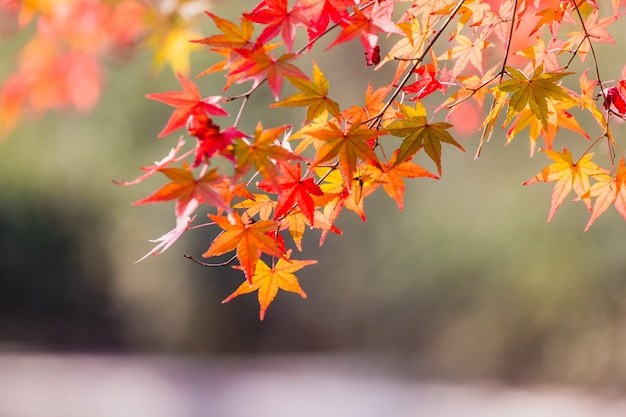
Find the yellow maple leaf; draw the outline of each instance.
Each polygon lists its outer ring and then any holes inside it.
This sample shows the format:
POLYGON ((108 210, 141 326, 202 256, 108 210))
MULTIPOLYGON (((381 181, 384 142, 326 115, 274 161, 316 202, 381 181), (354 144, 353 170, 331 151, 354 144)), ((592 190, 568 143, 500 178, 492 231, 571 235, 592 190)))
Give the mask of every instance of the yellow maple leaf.
POLYGON ((240 295, 258 291, 258 299, 260 307, 260 320, 263 320, 267 309, 276 297, 279 289, 290 292, 297 293, 303 298, 307 297, 305 293, 300 286, 298 279, 293 273, 301 269, 305 266, 317 263, 317 260, 295 260, 289 259, 292 251, 290 249, 286 254, 284 259, 280 259, 271 267, 260 259, 257 261, 255 270, 250 283, 245 281, 230 295, 221 302, 225 303, 240 295))
POLYGON ((551 199, 551 204, 548 222, 551 221, 556 211, 561 205, 572 190, 573 190, 580 199, 585 202, 588 209, 591 210, 590 187, 589 177, 608 174, 608 171, 600 167, 591 160, 593 153, 589 153, 581 157, 579 161, 574 162, 570 151, 564 148, 562 153, 550 150, 541 150, 551 159, 555 162, 544 169, 534 177, 521 184, 525 185, 537 182, 556 182, 551 199))

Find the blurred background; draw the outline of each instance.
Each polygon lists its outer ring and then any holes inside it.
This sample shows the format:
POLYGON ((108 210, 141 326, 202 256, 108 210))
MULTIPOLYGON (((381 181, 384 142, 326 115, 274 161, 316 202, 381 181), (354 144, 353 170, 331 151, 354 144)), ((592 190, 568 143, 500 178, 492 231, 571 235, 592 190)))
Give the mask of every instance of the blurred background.
MULTIPOLYGON (((44 405, 95 380, 98 392, 84 398, 95 415, 248 415, 254 410, 239 402, 238 392, 254 401, 264 395, 300 396, 310 404, 328 397, 339 408, 347 397, 366 402, 342 415, 381 415, 377 410, 417 410, 419 402, 428 415, 466 415, 463 410, 479 408, 486 415, 593 415, 602 406, 604 415, 626 415, 620 398, 626 389, 626 224, 612 208, 583 234, 588 215, 582 203, 565 202, 550 225, 546 224, 552 185, 520 186, 550 162, 541 152, 529 159, 527 138, 522 134, 505 147, 503 133, 497 131, 477 162, 472 160, 479 138, 473 134, 458 137, 467 152, 444 146, 442 180, 408 180, 403 213, 381 192, 365 201, 367 223, 346 211, 337 223, 344 236, 330 235, 320 249, 316 232, 309 233, 299 258, 320 260, 297 275, 309 298, 281 292, 260 323, 256 295, 242 296, 224 305, 220 302, 241 284, 242 274, 229 268, 207 269, 182 257, 182 253, 198 256, 211 244, 212 232, 202 229, 189 233, 164 254, 134 263, 154 246, 148 242, 174 227, 173 205, 129 206, 164 184, 157 176, 135 187, 118 187, 110 181, 136 178, 142 167, 162 158, 175 143, 177 136, 155 139, 171 112, 170 107, 145 99, 145 94, 180 89, 175 76, 167 69, 150 79, 150 56, 146 54, 124 63, 110 63, 101 103, 93 113, 56 115, 20 125, 0 147, 0 416, 81 415, 80 403, 51 414, 29 405, 29 392, 38 390, 44 405), (540 404, 545 399, 535 391, 547 387, 563 408, 526 409, 531 395, 540 404), (512 411, 502 414, 492 398, 505 387, 517 387, 497 397, 512 411), (221 399, 209 404, 198 400, 206 389, 221 399), (410 397, 409 390, 420 388, 421 398, 410 397), (114 397, 122 409, 107 404, 114 397), (311 388, 299 392, 293 384, 311 388)), ((390 73, 365 67, 362 51, 350 42, 329 54, 314 55, 342 107, 361 101, 367 80, 381 87, 390 73)), ((267 109, 273 97, 264 85, 248 108, 240 128, 251 132, 260 118, 266 126, 301 122, 301 110, 267 109)), ((605 79, 619 78, 623 62, 609 59, 610 48, 599 49, 605 79)), ((219 75, 197 81, 204 96, 218 94, 223 82, 219 75)), ((200 52, 192 58, 193 75, 213 64, 217 57, 200 52)), ((21 39, 12 37, 0 41, 0 56, 12 56, 21 39)), ((214 12, 234 20, 242 7, 238 1, 236 9, 221 3, 214 12)), ((555 148, 570 144, 568 132, 558 136, 555 148)), ((9 73, 13 61, 0 62, 0 77, 9 73)), ((202 27, 204 34, 214 33, 213 23, 207 18, 202 27)), ((614 125, 617 138, 626 134, 621 125, 614 125)), ((416 161, 435 172, 428 159, 416 161)))

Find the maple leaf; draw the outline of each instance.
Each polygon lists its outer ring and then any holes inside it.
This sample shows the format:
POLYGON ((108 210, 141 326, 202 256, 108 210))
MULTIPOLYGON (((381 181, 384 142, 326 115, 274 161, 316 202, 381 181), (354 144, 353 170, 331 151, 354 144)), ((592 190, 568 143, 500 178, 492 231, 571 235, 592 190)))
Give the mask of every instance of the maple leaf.
POLYGON ((563 47, 564 50, 577 50, 577 53, 580 57, 583 63, 591 47, 590 39, 593 39, 593 42, 601 42, 614 44, 615 41, 608 32, 606 28, 611 24, 617 20, 618 16, 608 16, 598 20, 599 14, 597 10, 584 20, 585 29, 580 31, 572 32, 567 34, 568 39, 563 47))
POLYGON ((192 41, 194 42, 217 48, 241 49, 250 45, 254 29, 252 22, 248 19, 242 19, 241 26, 240 28, 234 23, 219 17, 208 11, 204 11, 214 22, 217 28, 221 30, 223 34, 219 35, 214 35, 201 39, 192 41))
POLYGON ((606 211, 612 203, 621 216, 626 220, 626 164, 622 156, 615 176, 609 175, 599 175, 594 177, 597 181, 590 187, 589 196, 596 199, 591 214, 590 218, 585 228, 587 232, 591 226, 598 217, 606 211))
POLYGON ((288 11, 288 0, 263 0, 249 13, 244 13, 243 16, 253 22, 267 25, 257 39, 258 43, 265 43, 273 38, 282 32, 282 37, 289 52, 293 51, 292 50, 295 31, 297 25, 307 25, 308 21, 306 17, 300 10, 302 6, 297 4, 288 11))
POLYGON ((589 209, 591 209, 591 205, 589 196, 590 188, 589 176, 597 176, 609 173, 590 160, 594 153, 589 153, 580 158, 579 162, 574 162, 570 151, 564 148, 562 153, 550 150, 541 150, 551 159, 555 162, 542 170, 539 174, 523 183, 525 185, 537 182, 556 182, 551 199, 551 204, 548 222, 551 221, 556 211, 562 204, 572 190, 583 200, 589 209))
POLYGON ((454 39, 459 45, 449 49, 447 53, 438 57, 438 59, 445 59, 450 60, 455 59, 455 62, 451 72, 452 77, 456 77, 469 65, 473 66, 481 74, 483 73, 482 54, 483 50, 494 45, 481 38, 472 40, 463 35, 456 35, 454 39))
POLYGON ((342 20, 343 29, 334 41, 326 48, 327 50, 339 44, 350 40, 359 37, 365 50, 368 62, 372 62, 372 56, 377 45, 379 32, 403 34, 401 30, 397 28, 395 24, 391 19, 393 12, 395 2, 391 1, 375 2, 373 7, 363 10, 356 8, 351 16, 342 20))
POLYGON ((357 161, 360 158, 373 165, 378 165, 378 159, 373 149, 367 142, 385 134, 385 131, 361 127, 361 122, 352 124, 347 130, 343 129, 330 120, 325 127, 318 130, 307 133, 317 139, 324 143, 318 150, 315 159, 312 163, 313 167, 338 157, 341 172, 346 182, 350 182, 356 169, 357 161))
POLYGON ((205 258, 213 256, 218 256, 236 249, 236 255, 244 272, 249 284, 252 284, 252 279, 256 264, 262 252, 272 256, 280 258, 284 256, 282 251, 275 245, 275 241, 265 233, 277 229, 278 225, 276 222, 269 220, 263 220, 255 222, 248 220, 244 222, 238 212, 234 211, 231 216, 218 216, 210 214, 208 216, 224 231, 216 237, 209 248, 203 255, 205 258))
POLYGON ((426 116, 426 111, 421 102, 417 101, 415 108, 399 104, 399 108, 405 120, 396 120, 384 128, 389 134, 400 137, 405 137, 399 149, 395 164, 399 164, 409 160, 423 147, 426 153, 435 163, 440 177, 442 172, 441 163, 441 143, 443 142, 451 144, 464 151, 464 148, 457 142, 453 138, 447 131, 452 125, 444 122, 434 123, 428 123, 426 116))
POLYGON ((274 181, 278 175, 275 165, 275 160, 286 160, 301 159, 301 157, 293 153, 279 144, 278 137, 291 126, 286 125, 268 129, 264 129, 260 121, 256 128, 254 137, 251 143, 241 140, 234 142, 235 168, 237 176, 243 175, 254 165, 264 179, 274 181))
MULTIPOLYGON (((350 122, 355 123, 361 120, 368 120, 380 114, 385 107, 385 103, 384 98, 388 95, 392 88, 392 85, 387 85, 374 90, 370 81, 369 83, 365 93, 365 104, 363 107, 359 106, 353 106, 342 113, 343 118, 350 122)), ((395 116, 395 112, 389 107, 381 117, 381 120, 384 121, 395 116)))
POLYGON ((437 179, 440 178, 431 173, 419 165, 409 161, 402 162, 397 164, 396 161, 400 150, 396 150, 393 155, 390 161, 381 167, 382 169, 376 167, 370 166, 369 171, 371 170, 372 182, 377 183, 381 183, 385 192, 391 198, 396 202, 400 211, 402 211, 404 206, 403 201, 405 186, 403 178, 412 178, 425 177, 437 179))
POLYGON ((267 194, 260 194, 256 193, 252 195, 252 198, 245 200, 233 205, 233 208, 237 208, 244 209, 246 214, 250 218, 258 214, 261 220, 268 220, 271 216, 272 212, 277 203, 271 199, 267 194))
POLYGON ((394 77, 391 84, 396 84, 400 78, 405 72, 407 68, 412 62, 411 60, 420 56, 423 52, 426 40, 428 35, 428 31, 422 30, 418 18, 411 17, 409 23, 400 23, 396 26, 402 31, 403 36, 389 51, 377 66, 376 69, 378 69, 388 62, 399 60, 394 77))
POLYGON ((622 115, 626 114, 626 101, 622 95, 619 88, 616 86, 605 89, 604 92, 605 100, 603 104, 605 109, 617 114, 622 115))
POLYGON ((336 117, 338 117, 340 113, 339 105, 333 100, 328 97, 328 93, 329 83, 315 61, 313 61, 313 81, 305 80, 298 78, 286 77, 293 85, 301 91, 301 92, 287 98, 279 102, 272 104, 271 107, 296 106, 307 106, 307 115, 303 124, 306 124, 325 111, 327 111, 336 117))
POLYGON ((314 39, 325 31, 331 19, 335 24, 343 20, 348 14, 347 8, 355 5, 354 0, 299 0, 296 4, 304 15, 308 18, 309 22, 308 33, 309 31, 309 41, 314 39))
POLYGON ((215 153, 219 152, 228 159, 234 160, 232 153, 231 146, 234 138, 243 138, 249 136, 234 127, 230 127, 220 132, 220 126, 213 123, 211 119, 204 115, 191 115, 188 120, 187 127, 188 133, 197 138, 197 143, 195 151, 196 154, 192 168, 199 166, 203 162, 208 161, 215 153))
POLYGON ((598 124, 603 130, 606 125, 604 114, 598 110, 594 98, 595 92, 595 88, 598 84, 597 80, 588 81, 587 76, 589 71, 587 68, 582 74, 579 81, 580 85, 581 93, 578 99, 578 104, 580 108, 589 110, 598 124))
POLYGON ((316 174, 325 180, 319 186, 325 194, 322 199, 328 200, 322 202, 324 209, 324 213, 331 222, 334 222, 344 207, 352 211, 360 217, 362 221, 366 222, 366 217, 364 209, 363 197, 372 192, 380 184, 367 181, 367 187, 365 187, 365 182, 362 175, 353 179, 347 184, 340 171, 334 169, 328 174, 328 168, 315 168, 316 174), (362 189, 365 188, 365 193, 362 189))
POLYGON ((216 185, 221 183, 225 180, 222 176, 216 173, 217 169, 215 168, 208 171, 198 179, 193 178, 193 173, 186 163, 183 163, 183 168, 160 168, 157 170, 173 181, 158 189, 154 194, 133 203, 134 206, 149 203, 177 200, 175 212, 177 217, 181 217, 186 210, 188 205, 197 202, 213 205, 219 208, 226 208, 226 205, 221 196, 215 189, 216 185))
POLYGON ((436 77, 438 70, 434 64, 427 64, 418 68, 414 71, 421 79, 412 84, 404 86, 402 89, 405 93, 417 95, 410 100, 421 99, 438 90, 439 90, 445 93, 446 89, 446 85, 441 83, 436 77))
POLYGON ((507 133, 507 145, 511 141, 513 137, 527 127, 529 127, 530 145, 530 157, 534 155, 537 140, 539 135, 542 135, 544 141, 547 149, 551 149, 554 139, 560 128, 565 128, 580 134, 588 140, 590 139, 589 135, 581 128, 577 121, 567 109, 573 106, 573 103, 560 101, 555 104, 549 100, 548 106, 550 118, 547 125, 543 124, 528 107, 518 113, 515 119, 507 133))
POLYGON ((561 68, 558 59, 557 52, 561 50, 564 42, 554 39, 552 39, 547 46, 542 38, 538 38, 536 42, 531 45, 516 52, 516 55, 523 56, 531 60, 534 69, 540 65, 544 65, 544 70, 548 72, 556 71, 561 68))
MULTIPOLYGON (((226 59, 215 64, 199 74, 198 78, 213 72, 236 68, 246 60, 236 51, 247 49, 251 49, 255 46, 251 41, 254 29, 253 23, 248 19, 242 19, 240 28, 234 23, 219 17, 209 12, 205 13, 212 18, 216 26, 224 33, 220 35, 215 35, 205 38, 191 41, 209 46, 213 52, 223 55, 226 59)), ((243 75, 237 76, 227 76, 227 81, 223 91, 225 91, 243 75)))
POLYGON ((229 114, 218 105, 222 98, 221 96, 213 96, 203 99, 197 86, 191 80, 187 79, 183 74, 177 73, 178 78, 183 88, 182 92, 153 93, 145 96, 150 99, 159 101, 177 108, 170 117, 167 124, 159 134, 158 137, 163 137, 172 132, 185 126, 190 116, 197 115, 205 115, 210 114, 220 116, 226 116, 229 114))
POLYGON ((302 180, 301 166, 298 162, 293 165, 279 160, 277 163, 278 169, 282 175, 272 179, 272 181, 265 180, 257 184, 257 187, 268 192, 278 192, 280 195, 275 208, 274 219, 277 219, 285 215, 297 204, 309 222, 309 224, 313 224, 314 218, 314 203, 311 195, 322 196, 323 192, 311 177, 302 180))
MULTIPOLYGON (((593 206, 589 220, 584 230, 586 232, 600 215, 604 213, 612 203, 614 203, 619 192, 616 178, 607 174, 605 175, 599 175, 595 177, 597 181, 591 186, 587 196, 596 199, 593 206)), ((620 163, 620 170, 623 170, 623 157, 620 163)))
POLYGON ((531 78, 528 78, 523 72, 511 67, 506 67, 507 72, 511 75, 512 79, 504 81, 494 88, 500 91, 508 93, 513 93, 509 100, 509 106, 507 115, 504 125, 508 124, 511 119, 518 113, 528 107, 545 126, 549 123, 548 104, 548 100, 562 101, 567 102, 573 102, 573 100, 569 95, 564 88, 555 83, 559 80, 570 73, 543 73, 543 66, 541 65, 535 69, 531 78))
MULTIPOLYGON (((555 37, 562 22, 567 15, 569 18, 569 14, 565 6, 570 4, 566 2, 559 2, 556 8, 548 7, 537 12, 535 16, 540 17, 535 26, 528 36, 532 36, 534 34, 540 29, 548 25, 551 35, 555 37)), ((568 20, 568 21, 572 21, 571 16, 568 20)))
POLYGON ((246 49, 239 49, 235 50, 245 59, 231 70, 228 75, 237 77, 237 83, 253 80, 254 86, 258 85, 262 80, 266 79, 273 93, 275 100, 279 100, 280 91, 282 87, 283 78, 288 77, 297 78, 308 80, 308 77, 299 69, 289 62, 298 56, 293 53, 286 53, 276 58, 267 53, 274 45, 268 45, 256 44, 252 50, 246 49))
POLYGON ((291 254, 291 250, 286 253, 285 259, 280 259, 270 268, 266 263, 259 259, 257 262, 251 281, 242 283, 232 294, 221 302, 225 303, 240 295, 258 291, 258 299, 260 307, 260 320, 264 319, 266 311, 270 304, 274 301, 279 289, 299 294, 303 299, 307 296, 301 288, 298 280, 294 273, 306 266, 317 263, 317 260, 299 260, 289 259, 291 254))

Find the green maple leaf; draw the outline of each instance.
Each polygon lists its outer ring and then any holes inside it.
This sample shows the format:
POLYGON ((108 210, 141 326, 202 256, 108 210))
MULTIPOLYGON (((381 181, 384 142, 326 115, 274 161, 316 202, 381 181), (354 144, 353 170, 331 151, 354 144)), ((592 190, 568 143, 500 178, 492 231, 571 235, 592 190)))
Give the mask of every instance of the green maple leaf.
POLYGON ((513 78, 504 82, 493 88, 506 93, 513 93, 509 100, 509 106, 508 111, 504 125, 507 125, 512 119, 516 115, 528 107, 536 116, 545 127, 549 122, 549 117, 548 100, 574 103, 574 101, 565 90, 564 88, 556 84, 561 78, 573 73, 543 73, 543 65, 539 65, 535 70, 531 78, 528 78, 523 72, 511 67, 506 67, 508 74, 513 78))
POLYGON ((414 108, 399 104, 399 108, 404 116, 404 120, 397 120, 388 125, 385 129, 389 134, 400 137, 405 137, 401 145, 394 165, 397 166, 409 160, 423 147, 426 153, 435 163, 438 169, 439 176, 441 176, 441 142, 452 144, 465 152, 464 148, 457 142, 453 138, 447 130, 453 125, 444 122, 434 123, 428 123, 426 116, 426 110, 420 102, 416 101, 416 107, 414 108))

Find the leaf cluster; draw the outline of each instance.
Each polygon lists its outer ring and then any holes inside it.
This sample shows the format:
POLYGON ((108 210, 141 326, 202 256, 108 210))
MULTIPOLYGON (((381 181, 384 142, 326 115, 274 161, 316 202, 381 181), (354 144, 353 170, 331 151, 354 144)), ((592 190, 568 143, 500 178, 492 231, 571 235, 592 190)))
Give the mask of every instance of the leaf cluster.
POLYGON ((292 258, 294 250, 303 251, 303 234, 317 231, 322 246, 329 232, 342 234, 334 223, 345 208, 366 220, 364 201, 380 188, 402 209, 406 178, 440 178, 445 171, 441 156, 446 149, 465 149, 452 133, 450 117, 469 101, 484 114, 476 157, 499 125, 506 131, 506 143, 523 134, 528 134, 531 158, 538 148, 554 162, 523 184, 554 182, 548 222, 572 192, 591 213, 587 229, 612 205, 626 220, 626 171, 623 154, 611 126, 626 116, 626 72, 604 83, 594 45, 615 42, 607 28, 622 17, 621 2, 613 1, 610 7, 600 7, 595 0, 503 0, 368 0, 261 0, 251 12, 243 12, 239 21, 230 21, 210 12, 205 12, 215 28, 212 35, 193 38, 189 44, 222 58, 198 76, 218 72, 225 76, 222 91, 205 93, 183 72, 177 73, 182 90, 149 94, 148 98, 174 107, 158 137, 184 132, 170 153, 135 180, 122 183, 130 186, 160 172, 168 183, 134 204, 175 201, 176 228, 157 239, 158 245, 148 254, 160 254, 190 228, 211 227, 219 232, 203 256, 219 260, 207 266, 231 265, 243 272, 243 282, 225 301, 246 293, 258 292, 261 320, 280 289, 306 296, 294 274, 317 261, 292 258), (325 38, 326 53, 332 54, 336 45, 350 43, 363 50, 363 67, 394 66, 393 76, 381 87, 363 86, 364 102, 342 109, 324 72, 316 62, 305 58, 325 38), (253 133, 242 131, 239 126, 252 94, 267 86, 275 99, 269 108, 302 107, 302 125, 265 126, 260 119, 253 133), (586 113, 597 123, 598 132, 583 130, 578 121, 586 113), (575 60, 589 67, 574 81, 572 67, 575 60), (223 106, 236 101, 240 107, 233 121, 223 106), (573 142, 583 143, 586 148, 576 159, 571 152, 573 142), (234 84, 249 84, 249 91, 236 95, 231 93, 234 84), (552 146, 562 135, 568 138, 562 152, 555 151, 552 146), (601 145, 606 148, 604 163, 592 161, 601 145), (393 40, 387 51, 378 42, 383 35, 393 40), (307 35, 303 45, 296 45, 299 31, 307 35), (287 82, 297 91, 290 95, 284 93, 287 82), (191 146, 185 148, 185 137, 193 138, 191 146))

